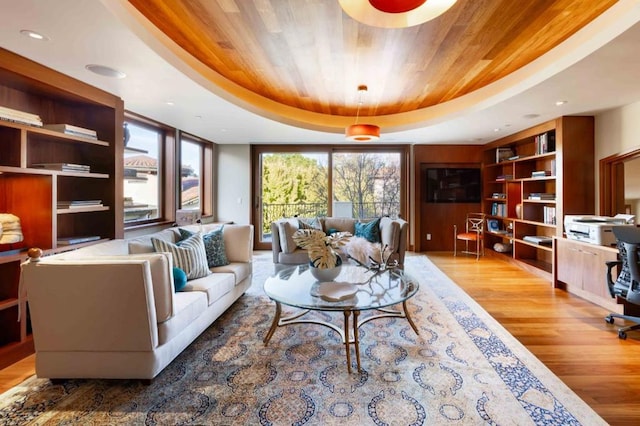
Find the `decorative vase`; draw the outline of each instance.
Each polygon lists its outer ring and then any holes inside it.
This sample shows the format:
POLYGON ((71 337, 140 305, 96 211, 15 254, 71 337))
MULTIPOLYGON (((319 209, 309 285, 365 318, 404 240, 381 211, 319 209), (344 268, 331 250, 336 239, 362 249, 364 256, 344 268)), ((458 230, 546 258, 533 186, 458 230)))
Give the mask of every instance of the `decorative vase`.
POLYGON ((316 268, 310 260, 309 264, 311 274, 319 281, 323 282, 332 281, 340 274, 342 262, 340 256, 337 256, 336 261, 336 266, 332 268, 316 268))
POLYGON ((516 204, 515 209, 516 217, 519 219, 523 219, 522 208, 523 207, 521 203, 517 203, 519 204, 516 204))

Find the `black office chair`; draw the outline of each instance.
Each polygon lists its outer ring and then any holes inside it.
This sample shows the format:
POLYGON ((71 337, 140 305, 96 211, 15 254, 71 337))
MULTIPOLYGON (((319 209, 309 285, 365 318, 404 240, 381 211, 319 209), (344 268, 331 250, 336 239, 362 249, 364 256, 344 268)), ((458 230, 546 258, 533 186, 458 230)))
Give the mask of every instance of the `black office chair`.
POLYGON ((620 318, 634 323, 634 325, 619 328, 617 336, 621 339, 626 339, 627 335, 627 331, 640 329, 640 316, 627 315, 627 310, 633 310, 640 309, 640 259, 639 255, 640 237, 640 228, 632 226, 615 226, 612 229, 617 241, 617 245, 619 252, 620 261, 612 261, 606 262, 607 268, 607 282, 609 291, 612 296, 624 304, 624 314, 611 313, 605 317, 605 321, 610 324, 614 324, 614 318, 620 318), (612 269, 620 265, 620 272, 615 282, 613 282, 612 275, 612 269))

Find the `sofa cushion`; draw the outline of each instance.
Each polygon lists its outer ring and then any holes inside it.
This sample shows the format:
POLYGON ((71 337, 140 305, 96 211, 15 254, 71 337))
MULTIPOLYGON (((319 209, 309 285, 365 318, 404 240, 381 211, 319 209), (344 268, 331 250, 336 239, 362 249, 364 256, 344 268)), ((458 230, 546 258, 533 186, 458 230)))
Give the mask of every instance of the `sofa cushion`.
POLYGON ((200 278, 209 275, 210 271, 207 264, 206 254, 203 241, 201 234, 194 234, 194 235, 176 244, 153 237, 150 238, 155 252, 167 252, 173 254, 174 265, 186 272, 188 280, 200 278))
POLYGON ((202 278, 189 281, 182 291, 189 292, 203 292, 207 294, 208 301, 208 305, 212 304, 235 287, 235 277, 233 273, 216 273, 204 278, 202 278))
POLYGON ((174 286, 175 292, 180 291, 183 289, 187 282, 187 276, 185 272, 181 269, 177 267, 173 267, 173 272, 174 286))
POLYGON ((381 242, 379 224, 380 226, 380 218, 378 218, 367 222, 359 222, 355 223, 355 236, 362 237, 373 243, 377 243, 381 242))
POLYGON ((340 232, 350 232, 352 235, 354 232, 354 226, 355 220, 351 218, 345 218, 325 217, 324 220, 324 229, 334 229, 340 232))
POLYGON ((293 239, 293 235, 299 228, 298 221, 295 217, 290 219, 282 219, 278 221, 278 230, 281 247, 284 253, 291 253, 296 250, 297 246, 293 239))
MULTIPOLYGON (((210 268, 229 264, 226 254, 225 244, 223 236, 223 227, 219 228, 203 234, 202 236, 209 269, 210 268)), ((180 227, 179 231, 182 239, 186 239, 196 233, 180 227)))
MULTIPOLYGON (((207 309, 207 296, 201 292, 182 292, 175 294, 175 314, 171 319, 158 325, 158 343, 161 345, 171 341, 174 337, 183 332, 207 309)), ((193 338, 197 337, 194 334, 193 338)))
POLYGON ((251 276, 252 272, 252 266, 250 263, 240 262, 234 262, 227 265, 211 268, 212 273, 233 273, 235 277, 235 285, 237 285, 247 278, 251 276))

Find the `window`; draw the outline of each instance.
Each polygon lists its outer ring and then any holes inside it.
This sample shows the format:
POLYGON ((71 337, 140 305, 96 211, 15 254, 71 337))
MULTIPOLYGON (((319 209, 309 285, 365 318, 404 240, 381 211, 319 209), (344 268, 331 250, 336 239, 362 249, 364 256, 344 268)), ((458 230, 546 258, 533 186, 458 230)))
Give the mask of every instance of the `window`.
POLYGON ((201 210, 202 179, 203 148, 201 144, 184 138, 181 141, 181 153, 180 182, 181 186, 180 195, 180 209, 201 210))
POLYGON ((124 220, 125 224, 144 222, 159 219, 162 215, 162 192, 159 180, 162 176, 162 161, 163 144, 165 135, 162 129, 145 123, 128 119, 125 123, 124 176, 124 220))

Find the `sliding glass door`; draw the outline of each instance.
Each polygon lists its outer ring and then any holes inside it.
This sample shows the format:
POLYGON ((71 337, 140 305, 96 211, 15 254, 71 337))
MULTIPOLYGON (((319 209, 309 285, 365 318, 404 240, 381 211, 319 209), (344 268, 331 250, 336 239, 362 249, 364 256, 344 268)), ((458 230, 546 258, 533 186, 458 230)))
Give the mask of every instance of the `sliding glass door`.
POLYGON ((403 166, 406 162, 406 149, 396 147, 375 149, 359 147, 351 148, 324 146, 294 148, 279 146, 268 147, 254 146, 252 156, 254 175, 253 184, 254 204, 253 223, 256 231, 255 245, 256 249, 271 249, 271 222, 284 217, 319 217, 328 216, 366 219, 383 216, 397 217, 402 216, 406 199, 402 189, 407 178, 406 171, 403 166))

